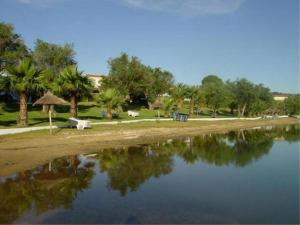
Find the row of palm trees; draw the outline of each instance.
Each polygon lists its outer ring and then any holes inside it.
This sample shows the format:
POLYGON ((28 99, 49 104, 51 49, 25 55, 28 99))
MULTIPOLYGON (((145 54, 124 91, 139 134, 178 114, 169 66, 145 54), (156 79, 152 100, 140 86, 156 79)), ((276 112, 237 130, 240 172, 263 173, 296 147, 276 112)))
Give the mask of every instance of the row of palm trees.
POLYGON ((82 76, 83 72, 78 70, 77 66, 71 66, 67 67, 60 72, 56 80, 50 84, 45 84, 42 82, 44 74, 44 71, 38 70, 33 63, 31 59, 25 58, 19 62, 17 66, 7 68, 4 75, 0 76, 0 90, 10 91, 19 95, 19 106, 20 104, 18 123, 21 126, 28 126, 28 115, 27 104, 29 96, 33 94, 42 93, 46 93, 45 87, 51 87, 52 91, 70 99, 70 115, 73 117, 77 117, 77 109, 78 99, 82 96, 90 93, 93 87, 92 81, 87 78, 86 76, 82 76))

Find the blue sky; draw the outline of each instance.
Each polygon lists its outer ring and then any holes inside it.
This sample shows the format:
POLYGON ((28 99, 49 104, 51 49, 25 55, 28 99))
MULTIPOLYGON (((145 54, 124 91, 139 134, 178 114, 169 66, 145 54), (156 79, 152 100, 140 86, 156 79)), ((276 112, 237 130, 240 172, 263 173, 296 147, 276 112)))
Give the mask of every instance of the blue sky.
POLYGON ((32 49, 37 38, 50 42, 61 44, 67 42, 74 44, 80 69, 88 73, 108 74, 107 60, 111 57, 116 57, 122 52, 139 57, 143 63, 155 67, 160 67, 173 73, 177 82, 183 82, 189 84, 199 84, 204 76, 210 74, 216 74, 225 80, 229 79, 246 78, 256 83, 263 83, 274 91, 291 92, 300 92, 299 69, 299 0, 0 0, 0 20, 14 24, 16 31, 22 35, 27 45, 32 49))

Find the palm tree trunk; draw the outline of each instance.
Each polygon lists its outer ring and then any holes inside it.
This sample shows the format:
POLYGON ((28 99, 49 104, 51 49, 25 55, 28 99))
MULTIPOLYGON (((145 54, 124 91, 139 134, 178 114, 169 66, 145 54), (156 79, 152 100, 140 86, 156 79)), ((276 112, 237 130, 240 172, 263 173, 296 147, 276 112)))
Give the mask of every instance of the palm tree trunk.
POLYGON ((190 102, 189 113, 191 116, 194 112, 194 99, 191 99, 190 102))
POLYGON ((182 108, 183 102, 182 98, 181 100, 180 98, 177 102, 177 104, 178 108, 182 108))
POLYGON ((28 119, 27 102, 28 97, 26 93, 27 92, 21 92, 20 95, 20 103, 19 101, 20 105, 19 116, 19 121, 18 121, 20 126, 28 126, 28 119))
POLYGON ((106 117, 110 119, 112 118, 112 110, 109 106, 107 109, 107 112, 106 117))
POLYGON ((75 94, 73 94, 72 96, 71 94, 71 98, 70 101, 71 99, 70 103, 71 101, 70 109, 70 113, 71 117, 77 118, 77 98, 75 94))

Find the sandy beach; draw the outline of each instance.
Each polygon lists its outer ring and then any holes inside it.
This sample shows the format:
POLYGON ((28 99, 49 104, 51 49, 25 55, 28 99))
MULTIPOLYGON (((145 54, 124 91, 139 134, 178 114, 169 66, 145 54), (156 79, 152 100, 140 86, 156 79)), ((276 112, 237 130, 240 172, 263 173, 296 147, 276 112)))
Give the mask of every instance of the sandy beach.
POLYGON ((12 173, 29 169, 53 159, 67 155, 96 152, 106 148, 120 147, 140 144, 151 143, 168 138, 174 138, 179 136, 192 135, 197 135, 205 133, 221 132, 225 132, 236 129, 248 129, 260 126, 287 125, 292 124, 299 124, 299 120, 291 118, 284 118, 286 119, 247 121, 229 121, 207 122, 200 122, 192 121, 184 123, 174 122, 166 122, 152 123, 148 122, 137 124, 132 124, 109 126, 98 126, 88 130, 78 131, 74 129, 67 129, 57 130, 51 137, 47 130, 14 135, 9 135, 0 137, 0 175, 8 175, 12 173))

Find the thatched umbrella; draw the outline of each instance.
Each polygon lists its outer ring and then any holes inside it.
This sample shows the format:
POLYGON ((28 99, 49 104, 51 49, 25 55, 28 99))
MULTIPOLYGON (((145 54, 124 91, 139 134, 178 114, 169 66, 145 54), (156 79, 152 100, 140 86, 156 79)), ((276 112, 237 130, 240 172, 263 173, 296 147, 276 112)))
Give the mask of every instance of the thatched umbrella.
POLYGON ((34 101, 33 106, 38 105, 48 105, 49 107, 49 116, 50 130, 50 134, 52 134, 52 121, 51 114, 52 114, 50 105, 58 105, 69 104, 65 100, 54 95, 49 91, 45 94, 45 95, 40 98, 35 102, 34 101))

